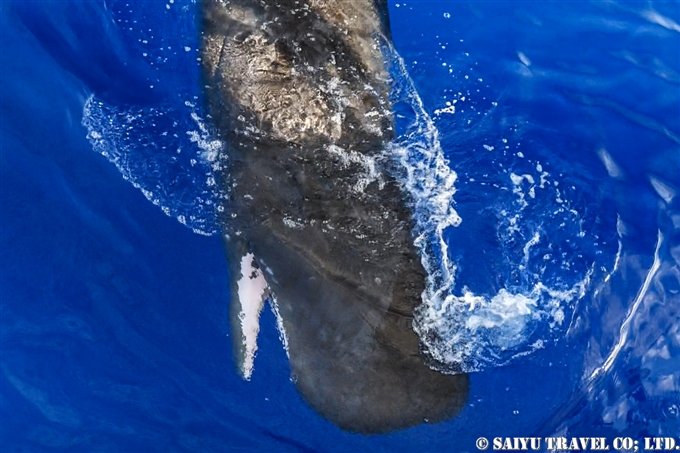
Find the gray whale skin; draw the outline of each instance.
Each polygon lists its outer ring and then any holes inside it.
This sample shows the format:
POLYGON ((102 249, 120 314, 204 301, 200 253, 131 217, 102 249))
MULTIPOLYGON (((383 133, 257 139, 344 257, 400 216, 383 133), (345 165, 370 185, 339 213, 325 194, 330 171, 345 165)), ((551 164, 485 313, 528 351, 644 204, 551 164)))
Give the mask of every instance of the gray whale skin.
POLYGON ((232 278, 232 323, 243 335, 234 335, 236 354, 246 377, 248 326, 243 323, 252 301, 243 299, 243 278, 255 279, 260 273, 267 283, 265 296, 274 299, 287 344, 293 382, 308 403, 322 415, 343 429, 365 433, 379 433, 452 417, 465 405, 469 382, 466 374, 448 375, 429 369, 412 326, 414 308, 420 304, 426 276, 413 242, 409 195, 398 185, 388 161, 376 159, 393 136, 393 120, 389 100, 389 80, 377 37, 389 35, 386 0, 203 0, 202 59, 207 100, 212 119, 228 146, 228 168, 222 183, 230 186, 230 206, 224 220, 232 278))

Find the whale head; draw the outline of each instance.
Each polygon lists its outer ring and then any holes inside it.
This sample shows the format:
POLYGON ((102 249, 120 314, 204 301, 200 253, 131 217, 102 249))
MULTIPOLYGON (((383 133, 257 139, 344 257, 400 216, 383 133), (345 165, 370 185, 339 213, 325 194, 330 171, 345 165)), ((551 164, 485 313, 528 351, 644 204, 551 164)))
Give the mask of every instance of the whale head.
POLYGON ((232 320, 237 331, 236 350, 242 375, 249 378, 256 348, 257 318, 266 298, 274 305, 288 350, 293 381, 307 402, 325 417, 344 429, 366 433, 378 433, 451 417, 463 407, 468 394, 468 376, 443 374, 428 367, 413 327, 414 309, 421 303, 427 277, 414 243, 411 201, 385 157, 388 144, 393 137, 393 116, 389 100, 390 82, 378 41, 386 36, 387 13, 384 0, 204 0, 202 57, 208 102, 214 122, 228 145, 228 169, 222 181, 230 189, 230 209, 224 220, 232 274, 232 320))

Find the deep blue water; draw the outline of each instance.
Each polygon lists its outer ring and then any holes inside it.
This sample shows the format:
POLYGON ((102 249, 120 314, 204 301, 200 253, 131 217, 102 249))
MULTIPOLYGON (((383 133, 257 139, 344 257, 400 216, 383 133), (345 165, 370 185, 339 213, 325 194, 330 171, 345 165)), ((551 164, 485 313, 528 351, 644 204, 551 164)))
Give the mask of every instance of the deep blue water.
POLYGON ((10 1, 0 1, 0 446, 2 451, 474 451, 476 437, 547 435, 630 436, 677 435, 680 430, 680 2, 663 1, 629 2, 389 1, 394 44, 437 131, 442 152, 457 175, 453 207, 463 221, 443 233, 456 271, 450 293, 486 301, 472 314, 494 326, 465 331, 477 343, 470 356, 480 370, 471 374, 470 402, 456 419, 380 436, 364 436, 343 432, 315 414, 296 393, 271 312, 265 310, 252 382, 240 380, 233 364, 228 317, 228 274, 223 244, 212 222, 219 199, 211 188, 209 159, 200 161, 215 146, 201 106, 196 5, 192 2, 10 1), (530 315, 518 315, 523 300, 530 315))

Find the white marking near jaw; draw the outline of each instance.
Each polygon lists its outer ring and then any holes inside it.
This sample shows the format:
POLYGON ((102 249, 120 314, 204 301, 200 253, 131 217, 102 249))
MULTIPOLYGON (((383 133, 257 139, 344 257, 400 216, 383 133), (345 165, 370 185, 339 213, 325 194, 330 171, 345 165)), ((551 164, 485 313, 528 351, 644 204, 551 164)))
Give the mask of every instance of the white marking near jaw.
POLYGON ((260 328, 259 322, 260 316, 268 291, 268 286, 261 270, 255 266, 255 261, 253 253, 248 253, 242 257, 240 267, 241 271, 241 275, 237 284, 240 307, 239 319, 241 324, 241 331, 243 338, 243 361, 241 365, 242 372, 245 379, 249 380, 252 374, 255 355, 257 351, 257 338, 260 328))

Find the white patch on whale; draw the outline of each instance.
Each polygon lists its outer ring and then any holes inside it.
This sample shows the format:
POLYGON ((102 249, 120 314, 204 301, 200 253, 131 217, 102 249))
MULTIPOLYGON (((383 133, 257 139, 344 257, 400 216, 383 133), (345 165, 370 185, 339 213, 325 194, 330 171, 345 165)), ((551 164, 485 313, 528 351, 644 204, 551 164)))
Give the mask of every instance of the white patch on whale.
POLYGON ((243 358, 240 366, 245 379, 249 380, 253 371, 254 361, 257 350, 257 338, 260 328, 260 315, 268 294, 268 285, 261 270, 255 264, 255 259, 253 253, 247 253, 241 258, 240 267, 240 275, 237 285, 240 310, 239 316, 243 346, 243 358))

